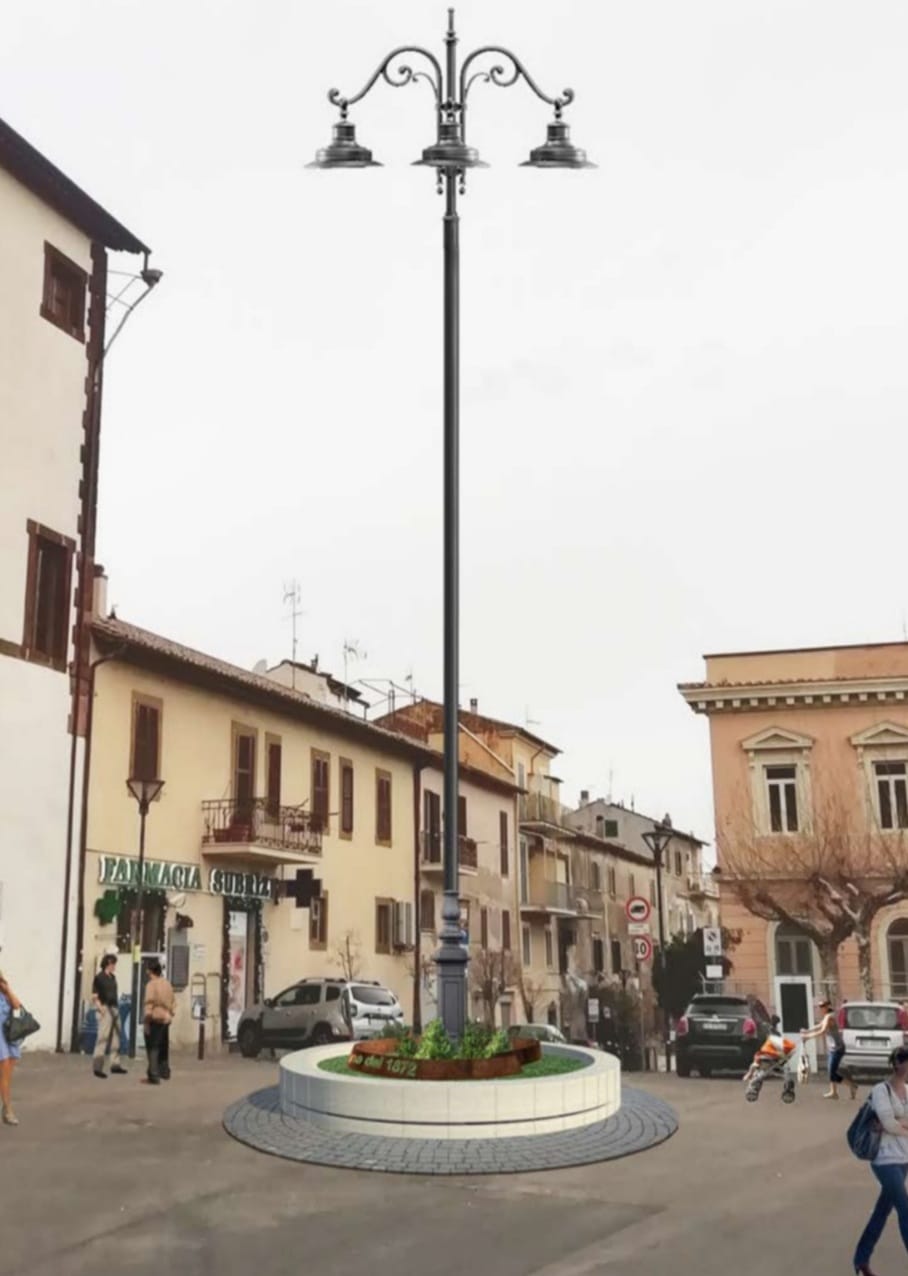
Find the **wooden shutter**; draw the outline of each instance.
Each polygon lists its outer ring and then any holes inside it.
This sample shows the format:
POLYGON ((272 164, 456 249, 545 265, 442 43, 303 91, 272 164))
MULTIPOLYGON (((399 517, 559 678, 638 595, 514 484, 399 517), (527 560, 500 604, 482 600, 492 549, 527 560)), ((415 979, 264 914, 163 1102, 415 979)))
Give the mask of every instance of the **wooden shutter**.
POLYGON ((487 908, 481 908, 480 913, 480 944, 482 949, 488 949, 489 932, 488 923, 488 912, 487 908))
POLYGON ((313 750, 312 759, 311 807, 313 815, 322 829, 326 829, 328 824, 330 800, 330 785, 329 756, 313 750))
POLYGON ((435 932, 435 896, 433 890, 422 890, 420 893, 420 929, 424 931, 435 932))
POLYGON ((502 876, 508 876, 509 872, 509 842, 508 815, 506 811, 501 811, 499 816, 500 832, 500 870, 502 876))
POLYGON ((392 837, 391 775, 386 772, 379 771, 376 778, 376 840, 380 843, 390 843, 392 837))
POLYGON ((340 831, 342 835, 348 836, 352 835, 354 826, 354 775, 352 762, 347 761, 341 761, 341 820, 340 831))
POLYGON ((252 805, 255 794, 255 734, 243 731, 237 731, 235 736, 234 757, 234 798, 238 816, 248 817, 251 813, 252 805))
POLYGON ((509 910, 503 910, 501 919, 502 925, 502 949, 509 952, 511 948, 511 918, 509 910))
POLYGON ((130 771, 131 777, 146 780, 159 778, 159 731, 160 715, 158 706, 144 701, 134 701, 133 753, 130 771))
POLYGON ((270 819, 277 820, 280 814, 281 796, 282 748, 281 743, 274 741, 269 741, 267 749, 266 809, 270 819))
POLYGON ((467 820, 467 800, 464 795, 460 795, 458 799, 458 835, 462 838, 466 837, 468 833, 467 820))

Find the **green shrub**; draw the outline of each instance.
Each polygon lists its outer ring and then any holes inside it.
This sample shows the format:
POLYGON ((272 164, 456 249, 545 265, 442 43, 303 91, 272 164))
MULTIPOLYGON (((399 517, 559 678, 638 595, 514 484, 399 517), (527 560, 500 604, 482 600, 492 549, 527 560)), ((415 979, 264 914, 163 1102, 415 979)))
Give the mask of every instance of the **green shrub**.
POLYGON ((413 1057, 428 1060, 453 1058, 455 1054, 454 1047, 448 1036, 440 1019, 435 1019, 426 1026, 413 1057))
POLYGON ((501 1028, 491 1033, 486 1048, 485 1057, 490 1058, 512 1049, 508 1033, 501 1028))

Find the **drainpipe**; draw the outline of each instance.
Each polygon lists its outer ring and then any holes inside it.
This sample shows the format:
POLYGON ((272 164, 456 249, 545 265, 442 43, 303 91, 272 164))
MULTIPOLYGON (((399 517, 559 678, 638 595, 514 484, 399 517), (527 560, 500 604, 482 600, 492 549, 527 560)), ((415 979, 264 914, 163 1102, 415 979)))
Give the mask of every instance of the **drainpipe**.
POLYGON ((421 920, 420 916, 421 874, 420 821, 421 813, 421 777, 422 765, 415 762, 413 767, 414 821, 414 914, 415 922, 413 1003, 412 1026, 415 1032, 421 1031, 421 920))
MULTIPOLYGON (((82 784, 82 805, 80 822, 76 925, 77 950, 73 986, 70 1051, 78 1054, 80 1033, 79 1011, 82 973, 84 961, 84 927, 85 921, 84 890, 87 848, 88 804, 89 796, 96 669, 101 665, 118 658, 126 649, 126 644, 122 644, 106 655, 100 657, 89 665, 88 698, 82 784)), ((62 1051, 62 993, 65 976, 65 951, 61 967, 61 1002, 59 1018, 57 1051, 62 1051)))

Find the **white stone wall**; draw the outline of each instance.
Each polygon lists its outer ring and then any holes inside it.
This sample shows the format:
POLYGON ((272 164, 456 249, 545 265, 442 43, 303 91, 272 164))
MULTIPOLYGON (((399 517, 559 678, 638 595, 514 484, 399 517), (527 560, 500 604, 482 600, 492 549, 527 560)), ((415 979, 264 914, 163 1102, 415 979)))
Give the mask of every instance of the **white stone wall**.
MULTIPOLYGON (((41 317, 45 240, 90 272, 90 241, 0 169, 0 394, 0 453, 3 484, 0 505, 0 639, 17 644, 22 642, 28 550, 27 519, 33 519, 76 541, 86 367, 85 346, 41 317)), ((20 995, 42 1024, 41 1034, 30 1039, 30 1049, 55 1044, 66 844, 70 746, 67 724, 70 705, 69 676, 0 653, 0 724, 4 764, 0 771, 0 881, 3 887, 0 920, 1 966, 20 995)))

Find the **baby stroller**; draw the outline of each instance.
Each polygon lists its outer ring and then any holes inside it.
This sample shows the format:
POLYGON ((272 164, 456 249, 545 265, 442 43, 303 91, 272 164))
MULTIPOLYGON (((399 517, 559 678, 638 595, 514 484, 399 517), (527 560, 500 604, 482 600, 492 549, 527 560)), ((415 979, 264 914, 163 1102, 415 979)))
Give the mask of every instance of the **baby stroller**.
POLYGON ((757 1051, 750 1067, 744 1077, 745 1097, 748 1102, 756 1102, 759 1098, 763 1085, 768 1077, 775 1075, 782 1077, 783 1085, 781 1098, 784 1103, 791 1103, 795 1101, 796 1074, 801 1081, 806 1080, 805 1053, 796 1071, 795 1062, 799 1048, 799 1042, 779 1034, 771 1033, 757 1051))

